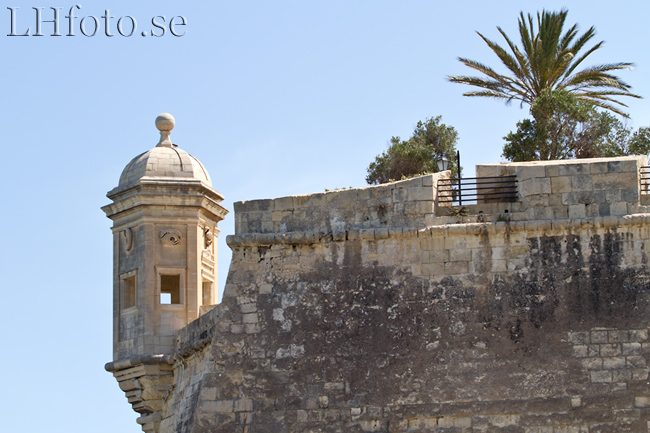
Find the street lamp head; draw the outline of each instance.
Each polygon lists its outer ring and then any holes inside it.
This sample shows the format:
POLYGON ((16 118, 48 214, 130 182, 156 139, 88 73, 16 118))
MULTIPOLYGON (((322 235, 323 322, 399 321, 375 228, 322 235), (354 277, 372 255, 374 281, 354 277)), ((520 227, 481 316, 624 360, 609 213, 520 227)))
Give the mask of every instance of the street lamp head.
POLYGON ((437 161, 436 160, 439 171, 444 171, 448 169, 449 164, 449 160, 443 155, 437 161))

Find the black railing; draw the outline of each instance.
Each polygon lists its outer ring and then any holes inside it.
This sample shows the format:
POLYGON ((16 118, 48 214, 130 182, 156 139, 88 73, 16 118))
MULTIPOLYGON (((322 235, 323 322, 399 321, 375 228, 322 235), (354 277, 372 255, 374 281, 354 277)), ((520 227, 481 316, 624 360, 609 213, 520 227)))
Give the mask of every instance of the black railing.
POLYGON ((518 201, 517 181, 516 175, 509 176, 487 177, 474 178, 438 179, 438 203, 458 203, 458 205, 465 205, 481 203, 504 202, 514 202, 518 201))
POLYGON ((642 194, 649 194, 650 192, 650 166, 642 166, 639 171, 640 171, 640 189, 642 194))

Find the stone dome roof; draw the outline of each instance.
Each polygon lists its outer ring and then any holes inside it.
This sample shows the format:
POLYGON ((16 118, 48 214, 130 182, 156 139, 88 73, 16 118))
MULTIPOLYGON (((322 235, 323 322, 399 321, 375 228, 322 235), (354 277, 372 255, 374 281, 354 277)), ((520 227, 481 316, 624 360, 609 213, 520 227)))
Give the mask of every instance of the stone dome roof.
POLYGON ((156 147, 137 156, 127 164, 120 177, 118 188, 122 188, 136 183, 143 179, 192 179, 199 180, 212 187, 211 180, 207 171, 196 158, 170 142, 170 133, 174 126, 175 120, 171 114, 163 113, 156 120, 156 126, 160 132, 160 140, 156 147))
POLYGON ((187 178, 200 180, 211 186, 211 180, 207 171, 197 159, 188 153, 175 146, 173 147, 156 147, 135 157, 125 168, 120 177, 119 186, 125 186, 144 178, 187 178))

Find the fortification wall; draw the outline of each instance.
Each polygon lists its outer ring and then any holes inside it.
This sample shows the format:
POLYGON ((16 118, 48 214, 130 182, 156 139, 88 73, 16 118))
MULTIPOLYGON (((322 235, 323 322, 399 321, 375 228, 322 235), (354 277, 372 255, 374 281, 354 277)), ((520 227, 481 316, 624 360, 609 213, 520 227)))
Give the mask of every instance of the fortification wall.
MULTIPOLYGON (((506 205, 512 220, 500 221, 504 207, 486 204, 486 221, 478 223, 475 215, 464 217, 437 216, 435 182, 432 176, 371 188, 236 204, 237 234, 228 238, 233 257, 222 304, 182 330, 177 340, 174 393, 166 401, 160 432, 492 432, 525 433, 585 432, 647 432, 650 415, 650 342, 648 338, 650 297, 647 250, 650 246, 650 215, 639 203, 638 185, 635 195, 612 194, 626 205, 626 214, 618 214, 619 205, 569 218, 567 197, 567 218, 550 218, 550 214, 521 208, 526 197, 580 192, 553 190, 554 178, 568 175, 548 176, 550 165, 540 164, 551 190, 519 180, 522 202, 506 205)), ((597 190, 595 161, 586 161, 593 192, 633 190, 639 174, 615 186, 597 190)), ((587 210, 592 203, 577 203, 587 210)), ((514 167, 518 175, 527 168, 514 167)), ((576 185, 590 182, 584 177, 576 185)))
POLYGON ((449 177, 449 172, 442 172, 388 184, 305 195, 291 196, 274 199, 245 201, 235 203, 235 230, 237 234, 281 234, 297 232, 325 235, 338 234, 347 230, 393 227, 424 227, 434 215, 437 196, 437 179, 449 177))
POLYGON ((579 218, 629 214, 639 212, 639 174, 641 166, 647 166, 647 156, 630 156, 614 158, 600 158, 538 162, 525 162, 513 164, 486 164, 477 166, 477 177, 517 175, 520 198, 521 218, 526 220, 579 218))

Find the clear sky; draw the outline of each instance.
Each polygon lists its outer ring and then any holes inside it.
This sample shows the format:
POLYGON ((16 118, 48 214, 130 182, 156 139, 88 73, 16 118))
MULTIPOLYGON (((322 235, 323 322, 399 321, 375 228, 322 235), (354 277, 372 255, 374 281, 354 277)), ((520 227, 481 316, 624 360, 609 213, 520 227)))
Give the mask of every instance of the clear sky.
MULTIPOLYGON (((111 360, 112 245, 109 221, 99 207, 108 203, 105 193, 116 186, 122 169, 134 156, 155 146, 159 137, 153 121, 160 112, 171 112, 177 120, 171 140, 203 162, 217 188, 226 198, 223 204, 232 211, 234 201, 317 192, 338 187, 365 186, 366 166, 385 148, 391 136, 409 137, 417 121, 437 114, 460 132, 459 147, 466 177, 472 175, 474 164, 499 162, 504 137, 528 113, 525 107, 462 97, 467 87, 446 82, 446 75, 470 73, 455 58, 460 55, 496 66, 498 62, 474 31, 498 40, 497 25, 515 37, 518 14, 525 3, 524 12, 568 7, 570 23, 579 22, 583 30, 596 25, 599 39, 608 42, 587 64, 634 61, 637 69, 620 73, 636 92, 650 99, 650 43, 647 32, 650 3, 635 1, 563 1, 531 2, 511 1, 317 0, 303 1, 177 1, 31 2, 16 0, 0 7, 0 47, 2 55, 1 132, 6 157, 2 177, 2 292, 4 308, 0 317, 4 338, 0 367, 5 390, 0 395, 3 432, 139 432, 135 414, 103 364, 111 360), (14 33, 36 33, 34 7, 43 7, 43 19, 52 19, 51 6, 60 8, 60 37, 51 36, 53 23, 42 24, 42 36, 11 36, 11 12, 14 8, 14 33), (184 16, 186 24, 157 37, 150 37, 154 16, 184 16), (75 4, 74 36, 65 36, 69 31, 66 15, 75 4), (83 16, 85 33, 91 34, 94 26, 93 15, 102 25, 95 36, 84 37, 79 26, 83 16), (121 16, 121 32, 128 35, 133 25, 128 15, 134 17, 138 26, 132 37, 120 36, 116 27, 121 16), (102 16, 106 8, 113 17, 106 37, 102 16)), ((225 236, 234 232, 233 212, 220 225, 220 287, 224 284, 230 258, 225 236)), ((628 100, 633 127, 650 125, 648 100, 628 100)))

